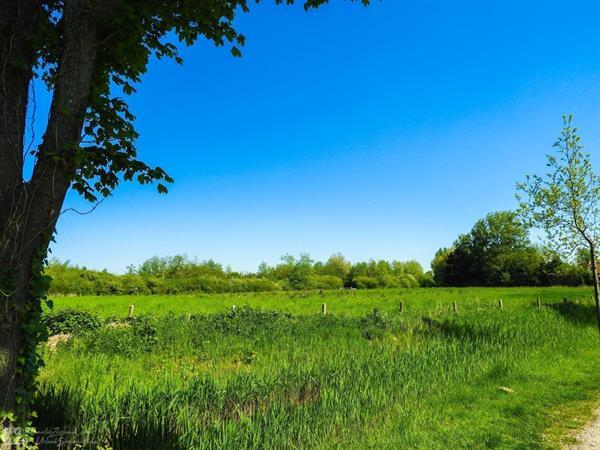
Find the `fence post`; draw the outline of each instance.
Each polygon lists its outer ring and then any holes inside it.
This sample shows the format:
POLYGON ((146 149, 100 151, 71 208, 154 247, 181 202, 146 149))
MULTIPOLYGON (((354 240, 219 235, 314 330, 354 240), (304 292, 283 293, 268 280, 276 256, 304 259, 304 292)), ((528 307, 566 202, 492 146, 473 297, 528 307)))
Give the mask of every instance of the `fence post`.
POLYGON ((326 316, 327 314, 327 307, 326 303, 323 303, 322 306, 321 311, 322 309, 322 316, 326 316))
POLYGON ((453 303, 453 312, 456 313, 457 313, 458 307, 457 308, 457 303, 455 300, 453 303))
POLYGON ((134 308, 135 308, 134 304, 130 304, 129 307, 128 313, 128 317, 130 318, 134 317, 134 308))
POLYGON ((499 307, 502 311, 503 307, 503 300, 501 298, 498 301, 499 307))
POLYGON ((401 301, 400 303, 400 307, 399 309, 400 313, 403 313, 404 309, 404 301, 401 301))
POLYGON ((537 306, 538 307, 536 308, 541 309, 541 302, 540 297, 537 297, 537 302, 536 300, 537 306))

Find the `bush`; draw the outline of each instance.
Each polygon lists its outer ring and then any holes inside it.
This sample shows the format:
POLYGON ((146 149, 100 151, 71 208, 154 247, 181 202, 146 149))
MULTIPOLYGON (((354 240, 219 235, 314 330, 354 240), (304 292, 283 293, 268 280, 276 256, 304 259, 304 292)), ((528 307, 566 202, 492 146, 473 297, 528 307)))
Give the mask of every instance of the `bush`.
POLYGON ((310 279, 311 288, 316 289, 339 289, 343 287, 343 280, 337 276, 329 275, 313 275, 310 279))
POLYGON ((401 286, 401 281, 400 277, 396 277, 391 275, 380 275, 382 276, 377 277, 378 285, 378 287, 389 288, 396 288, 401 286))
POLYGON ((210 293, 225 293, 231 290, 231 286, 230 282, 226 279, 208 275, 209 276, 201 276, 197 278, 189 280, 191 289, 186 289, 186 292, 190 292, 194 290, 199 290, 203 292, 210 293))
POLYGON ((353 279, 353 287, 355 287, 359 289, 373 289, 378 287, 379 283, 377 279, 373 277, 365 276, 358 276, 353 279))
POLYGON ((414 288, 419 286, 419 282, 415 277, 414 275, 405 273, 399 277, 399 285, 400 287, 409 288, 414 288))
POLYGON ((130 295, 149 294, 151 291, 148 285, 140 276, 128 274, 120 277, 120 293, 126 295, 130 295))
POLYGON ((91 313, 84 311, 69 309, 65 309, 43 315, 42 321, 47 328, 50 334, 80 334, 93 331, 99 328, 101 323, 98 317, 91 313))
POLYGON ((436 284, 432 272, 427 272, 420 276, 418 280, 419 286, 424 287, 434 287, 436 284))
POLYGON ((277 283, 267 279, 254 277, 245 277, 241 278, 235 278, 231 280, 231 292, 266 292, 279 291, 283 288, 277 283))

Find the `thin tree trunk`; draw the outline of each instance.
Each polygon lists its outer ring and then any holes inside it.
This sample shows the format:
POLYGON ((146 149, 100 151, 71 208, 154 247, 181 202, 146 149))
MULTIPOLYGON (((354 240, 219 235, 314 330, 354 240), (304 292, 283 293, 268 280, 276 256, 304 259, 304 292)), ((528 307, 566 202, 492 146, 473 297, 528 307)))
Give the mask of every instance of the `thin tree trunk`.
POLYGON ((597 259, 595 246, 590 244, 590 259, 594 290, 594 297, 596 309, 597 323, 599 331, 600 333, 600 286, 598 276, 597 259))

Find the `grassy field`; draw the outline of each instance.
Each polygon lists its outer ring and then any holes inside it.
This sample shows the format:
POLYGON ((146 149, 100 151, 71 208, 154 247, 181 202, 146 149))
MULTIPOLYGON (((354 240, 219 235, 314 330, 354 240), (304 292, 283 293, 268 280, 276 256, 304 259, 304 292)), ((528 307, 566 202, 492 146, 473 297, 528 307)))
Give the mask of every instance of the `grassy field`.
POLYGON ((296 315, 310 315, 320 312, 322 303, 326 303, 330 312, 350 316, 357 316, 366 314, 377 308, 384 312, 395 313, 403 300, 407 312, 433 314, 447 311, 455 300, 461 309, 478 310, 497 307, 498 299, 503 299, 504 307, 508 309, 530 308, 539 296, 543 303, 556 303, 567 297, 573 299, 590 299, 592 294, 591 288, 574 288, 552 287, 547 288, 434 288, 397 289, 308 292, 291 291, 287 292, 224 294, 204 294, 159 296, 75 296, 54 298, 55 309, 71 308, 93 312, 103 317, 113 316, 122 317, 127 315, 129 305, 134 303, 136 313, 163 316, 169 314, 210 314, 228 311, 233 306, 247 306, 257 309, 275 310, 296 315))
POLYGON ((153 314, 130 322, 128 326, 106 326, 73 339, 55 351, 45 350, 46 366, 40 375, 38 427, 66 427, 79 433, 76 441, 118 449, 259 448, 519 448, 528 449, 557 447, 560 435, 552 432, 566 416, 559 411, 577 411, 570 405, 587 404, 597 396, 600 383, 600 339, 595 327, 589 288, 516 289, 436 289, 155 297, 56 297, 55 309, 72 308, 91 311, 105 318, 126 316, 129 304, 135 304, 136 314, 153 314), (320 316, 321 303, 327 303, 329 315, 320 316), (535 307, 539 296, 543 308, 535 307))

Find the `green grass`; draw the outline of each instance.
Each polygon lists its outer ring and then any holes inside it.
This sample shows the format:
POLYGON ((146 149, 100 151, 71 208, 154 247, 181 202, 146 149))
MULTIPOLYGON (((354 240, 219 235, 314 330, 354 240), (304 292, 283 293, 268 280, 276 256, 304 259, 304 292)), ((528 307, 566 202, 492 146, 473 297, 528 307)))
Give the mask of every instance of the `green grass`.
POLYGON ((429 313, 450 308, 453 301, 457 301, 460 308, 480 310, 497 306, 498 299, 502 297, 505 309, 530 307, 538 296, 543 303, 552 303, 561 301, 565 296, 572 299, 589 299, 593 292, 588 288, 571 288, 554 287, 546 288, 433 288, 338 291, 282 292, 264 293, 167 295, 113 296, 66 296, 54 297, 55 309, 71 308, 93 312, 104 317, 112 315, 122 317, 127 315, 129 305, 134 303, 136 313, 163 316, 170 313, 178 314, 197 313, 210 314, 229 310, 233 306, 248 306, 259 309, 272 309, 297 315, 315 314, 319 312, 322 303, 327 303, 329 312, 353 316, 363 315, 377 308, 383 311, 395 311, 403 300, 407 311, 418 313, 429 313))
POLYGON ((56 308, 82 308, 105 316, 126 316, 128 304, 136 304, 136 313, 152 313, 157 319, 140 320, 127 327, 105 327, 46 354, 46 366, 40 375, 38 427, 67 426, 96 444, 111 445, 114 449, 213 448, 516 448, 531 449, 558 446, 557 421, 567 417, 556 411, 588 411, 567 406, 588 403, 597 397, 600 373, 596 368, 600 355, 600 341, 595 325, 589 289, 549 288, 512 289, 432 289, 336 292, 156 297, 68 297, 55 299, 56 308), (330 314, 324 318, 319 315, 321 303, 327 303, 330 314), (452 301, 458 301, 458 314, 452 313, 452 301), (539 311, 534 304, 538 296, 544 305, 539 311), (399 301, 405 301, 405 311, 399 314, 399 301), (503 299, 504 309, 498 308, 498 297, 503 299))

